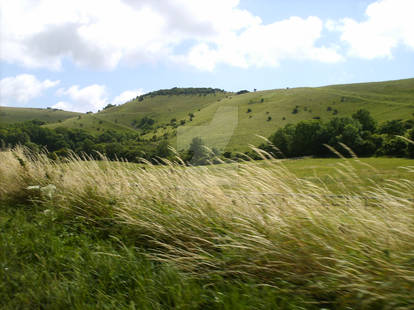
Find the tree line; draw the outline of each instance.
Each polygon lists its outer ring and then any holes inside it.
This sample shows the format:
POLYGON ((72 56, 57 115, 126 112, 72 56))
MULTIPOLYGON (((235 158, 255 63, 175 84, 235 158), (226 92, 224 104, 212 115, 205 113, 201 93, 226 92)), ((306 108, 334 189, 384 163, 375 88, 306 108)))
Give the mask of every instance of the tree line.
POLYGON ((146 97, 164 96, 169 95, 199 95, 199 96, 219 93, 223 93, 226 92, 222 89, 216 88, 183 88, 173 87, 175 88, 167 89, 163 89, 147 93, 143 95, 138 96, 135 98, 141 101, 146 97))
POLYGON ((408 120, 389 120, 379 125, 367 110, 360 109, 350 117, 335 117, 330 120, 325 122, 318 120, 302 121, 296 124, 289 124, 279 129, 273 134, 269 138, 270 143, 262 144, 261 148, 277 156, 290 157, 312 156, 319 157, 329 157, 335 154, 327 147, 327 145, 338 150, 344 151, 343 144, 350 149, 358 156, 364 157, 373 156, 382 156, 405 157, 414 158, 414 145, 406 140, 407 139, 414 141, 414 119, 408 120))
POLYGON ((35 152, 47 150, 52 157, 66 156, 73 152, 79 155, 84 154, 98 158, 100 153, 105 155, 110 159, 123 158, 129 161, 137 161, 141 158, 150 159, 156 155, 158 144, 151 141, 142 140, 138 133, 126 132, 120 132, 109 130, 95 136, 82 129, 71 129, 63 127, 52 128, 42 127, 46 123, 35 120, 8 125, 0 128, 0 141, 2 148, 13 147, 17 145, 23 145, 35 152))
MULTIPOLYGON (((127 132, 121 132, 109 130, 95 136, 82 129, 72 129, 63 127, 51 128, 43 127, 46 123, 42 121, 35 120, 6 125, 0 127, 0 145, 2 150, 20 145, 24 146, 35 152, 47 151, 51 158, 66 157, 74 153, 81 156, 85 154, 93 158, 98 159, 104 155, 111 160, 120 159, 124 159, 130 162, 139 162, 143 159, 150 161, 155 164, 162 162, 161 158, 171 160, 175 159, 177 154, 173 152, 168 143, 167 139, 163 138, 157 141, 144 139, 137 133, 127 132)), ((188 150, 182 151, 177 155, 188 164, 201 165, 213 162, 215 157, 219 155, 218 150, 209 151, 204 145, 202 139, 197 137, 193 139, 188 150)))
MULTIPOLYGON (((44 127, 45 122, 35 120, 0 126, 0 145, 3 149, 19 145, 23 145, 35 152, 47 150, 51 157, 64 157, 73 152, 79 155, 86 154, 98 159, 102 153, 112 160, 117 159, 125 159, 131 162, 140 162, 143 158, 157 164, 161 158, 173 159, 178 155, 187 163, 198 165, 213 163, 219 158, 223 160, 240 160, 247 155, 254 159, 261 159, 254 151, 249 151, 244 154, 227 152, 221 153, 214 149, 210 151, 206 148, 202 139, 198 137, 193 139, 188 150, 182 150, 177 154, 170 149, 167 137, 160 137, 159 140, 153 139, 143 139, 138 133, 107 130, 97 135, 93 135, 82 129, 71 129, 63 127, 52 128, 44 127)), ((331 157, 336 155, 326 145, 335 148, 345 155, 344 144, 359 157, 378 156, 409 157, 414 159, 414 145, 406 139, 414 141, 414 119, 408 120, 389 120, 379 125, 367 110, 359 110, 350 117, 335 117, 325 122, 318 120, 302 121, 296 124, 289 124, 279 129, 269 137, 269 143, 262 144, 260 148, 272 154, 276 157, 286 157, 286 158, 307 156, 324 157, 331 157)), ((148 119, 137 124, 144 127, 148 125, 148 119)))

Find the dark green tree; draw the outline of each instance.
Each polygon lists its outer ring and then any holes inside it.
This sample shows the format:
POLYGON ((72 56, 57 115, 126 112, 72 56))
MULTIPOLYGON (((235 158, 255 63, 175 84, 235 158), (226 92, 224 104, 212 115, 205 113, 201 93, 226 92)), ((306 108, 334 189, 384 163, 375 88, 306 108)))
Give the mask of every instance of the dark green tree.
POLYGON ((196 137, 194 138, 193 138, 191 143, 189 147, 188 156, 188 158, 191 164, 196 165, 203 165, 208 163, 209 157, 209 152, 205 145, 203 141, 200 137, 196 137))
POLYGON ((352 118, 358 121, 362 126, 362 130, 366 131, 375 132, 377 125, 377 123, 375 119, 370 115, 369 111, 368 111, 364 109, 359 109, 357 112, 352 115, 352 118))

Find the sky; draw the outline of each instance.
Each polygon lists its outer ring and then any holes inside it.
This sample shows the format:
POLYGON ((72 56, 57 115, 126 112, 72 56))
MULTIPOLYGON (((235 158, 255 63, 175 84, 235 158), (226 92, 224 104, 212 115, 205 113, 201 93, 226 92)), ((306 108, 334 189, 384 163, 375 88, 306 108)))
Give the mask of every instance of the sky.
POLYGON ((109 104, 121 104, 141 94, 155 90, 176 87, 215 87, 231 91, 259 89, 257 90, 402 79, 414 77, 414 0, 215 0, 0 0, 0 106, 54 108, 82 112, 97 111, 109 104))

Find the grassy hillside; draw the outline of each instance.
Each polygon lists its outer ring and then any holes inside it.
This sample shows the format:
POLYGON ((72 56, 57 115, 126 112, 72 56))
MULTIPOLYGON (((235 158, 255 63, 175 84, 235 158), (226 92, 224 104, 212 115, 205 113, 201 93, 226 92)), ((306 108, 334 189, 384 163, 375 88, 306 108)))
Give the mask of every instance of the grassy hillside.
POLYGON ((107 109, 95 114, 88 114, 69 119, 58 125, 51 125, 48 127, 65 126, 71 128, 82 128, 95 134, 110 129, 115 130, 138 131, 142 132, 142 130, 133 125, 146 116, 155 120, 153 127, 163 126, 170 123, 171 119, 175 118, 178 122, 183 119, 188 119, 188 113, 195 113, 204 108, 225 97, 227 93, 216 93, 218 94, 198 95, 160 95, 152 97, 146 97, 143 101, 135 100, 129 102, 123 105, 107 109))
POLYGON ((32 120, 37 120, 44 121, 50 123, 55 123, 61 121, 81 115, 81 113, 72 112, 53 109, 24 108, 6 107, 0 107, 0 125, 32 120))
POLYGON ((60 124, 72 128, 84 128, 94 133, 98 133, 108 129, 121 130, 137 130, 147 139, 154 137, 159 138, 166 135, 173 146, 177 147, 177 134, 179 139, 178 148, 182 147, 189 143, 194 136, 201 136, 209 146, 217 146, 227 145, 228 150, 245 151, 249 144, 259 144, 262 140, 255 135, 261 135, 267 137, 278 128, 290 123, 296 123, 303 120, 316 119, 327 120, 335 116, 349 116, 361 108, 368 110, 380 122, 392 119, 407 119, 413 117, 414 107, 414 79, 394 81, 327 86, 315 88, 302 88, 267 90, 238 95, 233 93, 220 93, 204 95, 167 95, 147 96, 141 101, 137 99, 120 106, 108 109, 96 114, 85 115, 81 117, 69 119, 60 124), (151 128, 140 128, 139 124, 144 117, 152 118, 155 122, 151 128), (176 124, 170 122, 176 118, 176 124), (194 116, 190 117, 191 112, 194 116))
MULTIPOLYGON (((238 115, 238 122, 237 127, 230 141, 229 150, 246 150, 248 143, 257 144, 262 141, 254 135, 258 134, 267 137, 278 128, 287 124, 315 118, 326 120, 336 116, 350 116, 361 108, 368 110, 380 122, 392 119, 406 119, 411 118, 414 111, 414 79, 398 81, 343 85, 314 88, 300 88, 263 91, 228 97, 211 105, 197 113, 193 122, 185 127, 207 125, 220 107, 237 107, 238 115), (297 113, 293 113, 296 107, 297 113)), ((221 134, 219 126, 211 126, 206 137, 206 141, 214 142, 221 134)))

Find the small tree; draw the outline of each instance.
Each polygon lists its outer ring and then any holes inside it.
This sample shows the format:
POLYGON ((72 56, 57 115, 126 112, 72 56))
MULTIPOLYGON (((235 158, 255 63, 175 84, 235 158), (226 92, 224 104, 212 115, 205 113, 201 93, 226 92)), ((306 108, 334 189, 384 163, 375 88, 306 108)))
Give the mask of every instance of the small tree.
POLYGON ((107 105, 102 109, 105 110, 116 106, 112 104, 109 104, 107 105))
POLYGON ((362 130, 371 131, 369 132, 374 132, 376 129, 377 124, 374 118, 370 115, 369 111, 368 111, 364 109, 359 109, 357 112, 352 115, 352 118, 358 121, 359 121, 362 126, 362 130))
POLYGON ((194 138, 193 138, 189 148, 188 157, 188 159, 192 164, 197 165, 203 165, 208 163, 209 157, 209 153, 205 146, 204 142, 203 141, 200 137, 196 137, 194 138))
POLYGON ((158 157, 165 158, 169 158, 172 154, 172 153, 169 147, 167 140, 163 140, 157 145, 155 153, 158 157))

